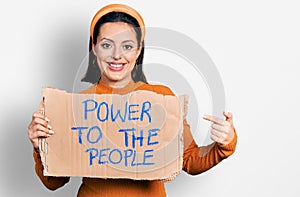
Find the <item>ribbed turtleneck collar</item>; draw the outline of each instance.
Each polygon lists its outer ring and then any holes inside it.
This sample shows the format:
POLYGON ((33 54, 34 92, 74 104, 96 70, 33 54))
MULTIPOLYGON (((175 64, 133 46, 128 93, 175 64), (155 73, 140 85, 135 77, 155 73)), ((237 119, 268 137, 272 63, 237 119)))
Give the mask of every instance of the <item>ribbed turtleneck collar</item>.
POLYGON ((140 86, 144 84, 143 82, 135 82, 132 80, 125 86, 121 88, 114 88, 106 84, 100 79, 99 83, 96 86, 96 93, 101 93, 99 94, 103 93, 114 94, 127 94, 135 90, 140 86))

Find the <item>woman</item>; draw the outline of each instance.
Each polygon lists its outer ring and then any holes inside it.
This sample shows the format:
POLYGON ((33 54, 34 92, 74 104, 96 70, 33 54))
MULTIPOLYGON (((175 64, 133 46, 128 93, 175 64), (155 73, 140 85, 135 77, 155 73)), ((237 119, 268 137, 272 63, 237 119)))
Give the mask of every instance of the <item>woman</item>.
MULTIPOLYGON (((89 66, 83 81, 95 84, 81 93, 90 94, 126 94, 133 91, 140 90, 147 90, 166 95, 174 95, 172 91, 166 86, 148 84, 142 70, 142 66, 144 51, 145 26, 142 17, 133 9, 125 5, 117 4, 111 4, 100 9, 93 18, 90 31, 90 47, 89 66)), ((235 149, 237 138, 233 124, 232 113, 224 113, 225 120, 216 117, 206 116, 203 118, 212 122, 211 139, 215 142, 207 146, 198 147, 193 138, 188 124, 186 120, 184 122, 184 143, 183 170, 190 174, 196 175, 208 170, 233 153, 235 149)), ((166 196, 163 182, 158 180, 154 181, 142 180, 86 178, 84 177, 80 188, 78 192, 78 197, 109 196, 166 196)), ((43 137, 50 137, 55 133, 51 129, 48 119, 41 113, 35 112, 32 117, 32 120, 28 128, 28 135, 34 147, 34 157, 36 164, 35 168, 37 174, 45 186, 50 189, 54 190, 62 186, 69 181, 69 177, 51 177, 43 176, 43 168, 39 154, 38 143, 38 138, 43 137)))

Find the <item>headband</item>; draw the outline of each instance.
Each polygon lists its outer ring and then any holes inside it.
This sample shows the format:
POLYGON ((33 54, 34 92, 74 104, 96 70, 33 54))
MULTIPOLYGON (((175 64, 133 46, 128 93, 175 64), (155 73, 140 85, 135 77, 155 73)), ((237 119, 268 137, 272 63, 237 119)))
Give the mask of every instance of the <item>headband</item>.
POLYGON ((136 19, 140 27, 141 31, 141 41, 143 41, 145 37, 145 27, 144 22, 141 16, 137 11, 130 7, 126 5, 122 4, 110 4, 100 9, 95 15, 91 23, 90 30, 90 36, 93 40, 94 29, 96 24, 101 17, 111 12, 120 12, 125 13, 131 16, 136 19))

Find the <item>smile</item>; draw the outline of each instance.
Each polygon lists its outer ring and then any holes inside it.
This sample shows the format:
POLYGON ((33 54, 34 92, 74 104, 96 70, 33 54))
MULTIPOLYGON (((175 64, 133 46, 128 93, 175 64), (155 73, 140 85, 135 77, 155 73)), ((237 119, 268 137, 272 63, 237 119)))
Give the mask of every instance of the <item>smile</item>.
POLYGON ((124 69, 122 68, 126 67, 124 65, 126 64, 122 63, 109 63, 108 66, 109 69, 113 71, 120 71, 124 69))

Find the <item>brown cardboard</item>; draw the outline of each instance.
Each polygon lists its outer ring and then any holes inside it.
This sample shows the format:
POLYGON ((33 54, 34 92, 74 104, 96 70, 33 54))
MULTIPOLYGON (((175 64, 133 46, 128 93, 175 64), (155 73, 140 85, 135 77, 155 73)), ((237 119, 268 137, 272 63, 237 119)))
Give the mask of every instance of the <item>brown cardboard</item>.
POLYGON ((152 180, 156 179, 163 180, 172 180, 182 171, 183 139, 183 121, 185 117, 187 109, 187 96, 165 96, 149 91, 136 91, 126 95, 108 94, 75 94, 52 88, 43 88, 44 108, 45 115, 50 119, 49 123, 52 127, 55 134, 48 138, 42 140, 40 146, 41 155, 44 168, 44 175, 51 176, 72 176, 89 177, 112 178, 127 178, 140 180, 143 179, 152 180), (121 115, 114 119, 118 108, 121 115), (125 113, 126 119, 122 120, 125 113), (112 116, 110 112, 114 112, 112 116))

